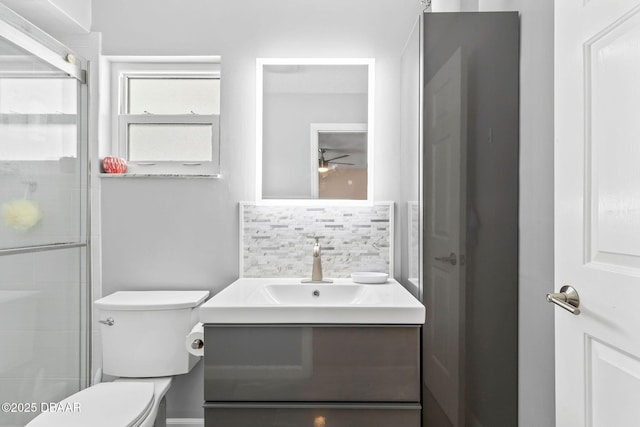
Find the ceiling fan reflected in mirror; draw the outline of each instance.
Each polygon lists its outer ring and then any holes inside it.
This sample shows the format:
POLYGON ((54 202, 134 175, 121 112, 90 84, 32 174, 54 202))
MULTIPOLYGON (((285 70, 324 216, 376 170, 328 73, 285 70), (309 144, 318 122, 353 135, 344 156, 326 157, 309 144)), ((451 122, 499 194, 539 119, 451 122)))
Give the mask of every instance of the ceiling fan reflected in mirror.
POLYGON ((331 165, 336 165, 340 164, 345 165, 354 165, 354 163, 341 162, 337 162, 336 160, 351 156, 347 154, 342 155, 328 159, 325 158, 325 153, 331 149, 320 148, 318 149, 319 155, 318 164, 319 164, 318 168, 318 172, 322 173, 326 173, 335 168, 336 167, 331 165))

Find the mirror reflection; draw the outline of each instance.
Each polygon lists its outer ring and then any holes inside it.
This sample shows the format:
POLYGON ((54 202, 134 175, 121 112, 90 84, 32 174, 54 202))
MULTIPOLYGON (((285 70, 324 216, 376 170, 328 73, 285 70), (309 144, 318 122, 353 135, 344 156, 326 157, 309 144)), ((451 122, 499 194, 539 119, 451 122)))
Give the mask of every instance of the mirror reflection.
MULTIPOLYGON (((367 200, 367 133, 366 124, 361 124, 312 124, 312 148, 312 152, 317 151, 318 155, 317 170, 311 170, 311 198, 326 199, 342 199, 367 200)), ((312 165, 316 168, 312 158, 312 165)))
POLYGON ((260 60, 258 73, 262 73, 262 91, 257 95, 262 108, 262 158, 258 160, 262 165, 261 183, 262 199, 330 199, 367 200, 369 195, 371 138, 368 132, 370 111, 369 86, 369 60, 363 60, 359 63, 331 64, 316 60, 311 63, 294 63, 281 60, 260 60))

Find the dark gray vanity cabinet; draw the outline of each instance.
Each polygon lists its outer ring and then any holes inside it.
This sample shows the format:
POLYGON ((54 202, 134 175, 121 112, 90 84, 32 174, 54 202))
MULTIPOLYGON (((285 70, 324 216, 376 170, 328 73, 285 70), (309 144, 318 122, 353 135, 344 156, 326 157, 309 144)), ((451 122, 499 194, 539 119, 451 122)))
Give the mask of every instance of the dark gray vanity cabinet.
POLYGON ((391 427, 397 426, 410 427, 420 425, 420 330, 418 326, 334 325, 205 325, 205 415, 206 427, 242 427, 247 426, 284 427, 289 426, 356 427, 360 426, 391 427))

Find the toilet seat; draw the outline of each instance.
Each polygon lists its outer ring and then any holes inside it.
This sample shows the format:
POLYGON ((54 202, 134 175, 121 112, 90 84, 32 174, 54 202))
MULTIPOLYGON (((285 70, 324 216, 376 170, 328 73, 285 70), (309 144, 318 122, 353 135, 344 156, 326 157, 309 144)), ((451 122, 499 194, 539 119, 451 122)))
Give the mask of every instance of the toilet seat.
POLYGON ((154 384, 150 382, 111 382, 97 384, 72 395, 60 402, 56 408, 71 408, 78 407, 77 411, 72 410, 43 413, 29 423, 27 427, 138 427, 147 417, 154 407, 154 384))

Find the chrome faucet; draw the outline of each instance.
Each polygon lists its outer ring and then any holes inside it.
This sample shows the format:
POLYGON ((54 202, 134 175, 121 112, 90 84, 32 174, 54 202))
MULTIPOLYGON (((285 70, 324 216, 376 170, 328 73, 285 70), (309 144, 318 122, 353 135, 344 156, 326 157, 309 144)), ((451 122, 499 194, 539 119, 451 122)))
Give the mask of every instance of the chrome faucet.
POLYGON ((307 279, 302 281, 304 283, 331 283, 334 281, 326 279, 323 279, 322 267, 321 262, 321 247, 319 241, 319 237, 315 237, 315 242, 313 250, 313 266, 311 280, 307 279))

